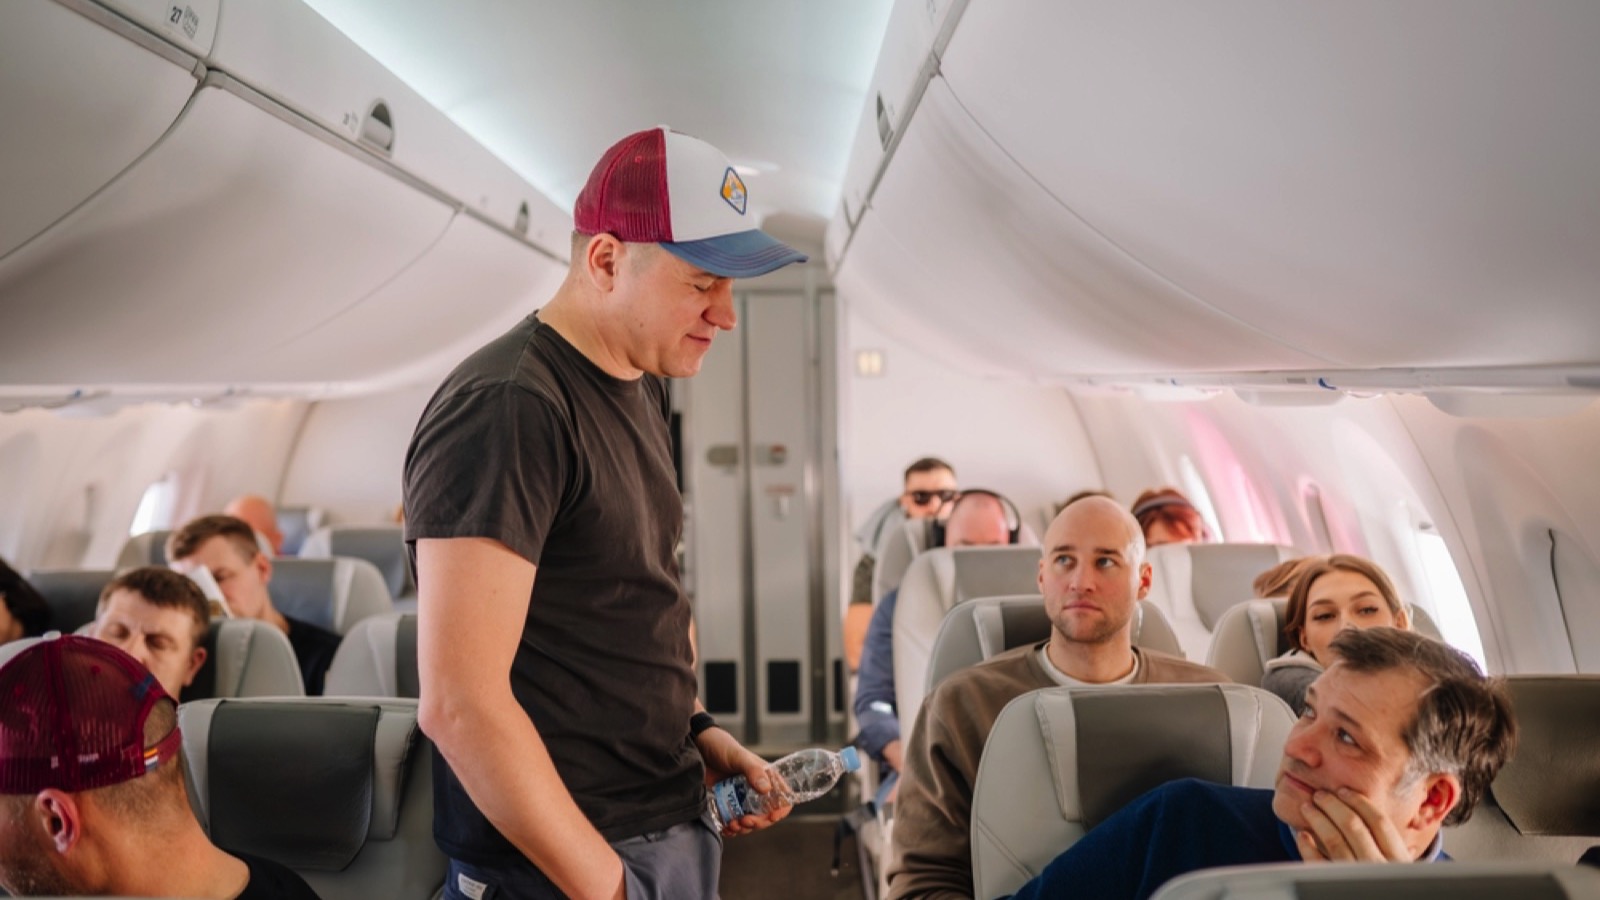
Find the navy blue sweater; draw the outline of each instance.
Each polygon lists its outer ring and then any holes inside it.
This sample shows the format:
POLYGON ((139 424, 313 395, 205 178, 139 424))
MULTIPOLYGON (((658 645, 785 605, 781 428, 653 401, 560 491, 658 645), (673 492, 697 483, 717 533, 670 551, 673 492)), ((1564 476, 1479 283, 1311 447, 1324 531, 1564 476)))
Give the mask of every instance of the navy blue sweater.
POLYGON ((1149 791, 1088 832, 1013 895, 1014 900, 1067 897, 1113 900, 1144 900, 1171 878, 1199 869, 1235 865, 1297 861, 1301 858, 1290 831, 1272 812, 1273 791, 1219 785, 1195 779, 1183 779, 1149 791))

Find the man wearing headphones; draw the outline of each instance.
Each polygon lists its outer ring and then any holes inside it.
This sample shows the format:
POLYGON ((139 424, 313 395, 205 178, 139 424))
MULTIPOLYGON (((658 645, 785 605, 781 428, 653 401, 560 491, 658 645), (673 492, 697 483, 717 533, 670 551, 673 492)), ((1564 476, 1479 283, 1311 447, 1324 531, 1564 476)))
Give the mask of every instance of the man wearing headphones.
MULTIPOLYGON (((888 592, 873 611, 862 656, 853 710, 862 727, 855 744, 891 771, 881 781, 876 799, 879 806, 894 798, 904 757, 896 708, 893 651, 893 620, 899 589, 888 592)), ((930 521, 929 547, 995 546, 1016 543, 1020 526, 1014 506, 994 492, 973 488, 953 498, 947 516, 930 521)))

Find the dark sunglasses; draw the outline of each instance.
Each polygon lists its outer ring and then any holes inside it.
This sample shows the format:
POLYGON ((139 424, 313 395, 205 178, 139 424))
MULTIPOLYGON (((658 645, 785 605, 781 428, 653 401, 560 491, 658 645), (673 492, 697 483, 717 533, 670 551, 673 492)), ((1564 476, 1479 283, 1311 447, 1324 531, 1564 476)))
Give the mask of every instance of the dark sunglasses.
POLYGON ((910 498, 915 505, 925 505, 935 498, 939 499, 942 503, 948 503, 957 496, 958 491, 953 489, 943 489, 935 491, 919 490, 908 491, 903 495, 910 498))

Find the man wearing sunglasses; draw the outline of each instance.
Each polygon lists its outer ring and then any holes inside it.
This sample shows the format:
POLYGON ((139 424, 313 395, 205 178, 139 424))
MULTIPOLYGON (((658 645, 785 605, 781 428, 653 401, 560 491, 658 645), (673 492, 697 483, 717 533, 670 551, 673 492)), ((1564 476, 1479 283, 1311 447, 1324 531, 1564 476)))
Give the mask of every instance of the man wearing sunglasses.
POLYGON ((870 517, 869 524, 856 534, 864 549, 854 573, 850 603, 846 611, 843 627, 844 650, 847 664, 853 673, 858 669, 876 598, 871 591, 876 563, 874 553, 878 536, 905 518, 918 519, 931 517, 956 496, 956 473, 950 464, 936 457, 924 457, 914 462, 905 470, 902 492, 894 504, 887 503, 870 517))

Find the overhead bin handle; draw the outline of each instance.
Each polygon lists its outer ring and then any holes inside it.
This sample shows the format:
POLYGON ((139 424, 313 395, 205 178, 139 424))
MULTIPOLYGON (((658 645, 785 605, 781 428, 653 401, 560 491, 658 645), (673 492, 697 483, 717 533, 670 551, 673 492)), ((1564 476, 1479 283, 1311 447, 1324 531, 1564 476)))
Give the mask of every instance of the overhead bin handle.
POLYGON ((394 128, 392 116, 385 102, 380 99, 373 102, 362 122, 358 141, 386 155, 393 152, 394 128))

